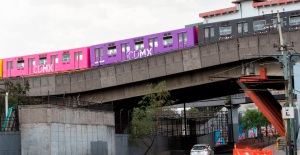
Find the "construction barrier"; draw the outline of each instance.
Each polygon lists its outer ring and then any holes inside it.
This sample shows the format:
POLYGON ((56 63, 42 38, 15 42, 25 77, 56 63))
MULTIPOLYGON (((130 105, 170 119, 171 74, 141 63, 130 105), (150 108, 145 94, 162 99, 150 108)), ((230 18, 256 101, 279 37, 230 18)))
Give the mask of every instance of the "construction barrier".
POLYGON ((271 155, 274 153, 270 150, 264 150, 264 151, 249 149, 234 149, 233 151, 233 155, 271 155))

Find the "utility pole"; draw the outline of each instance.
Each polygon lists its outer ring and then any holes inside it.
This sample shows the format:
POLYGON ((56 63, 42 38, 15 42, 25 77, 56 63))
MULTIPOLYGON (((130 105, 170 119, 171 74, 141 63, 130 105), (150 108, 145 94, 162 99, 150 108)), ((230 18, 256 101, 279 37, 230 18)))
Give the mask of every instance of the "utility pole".
POLYGON ((293 101, 294 97, 293 88, 293 77, 292 79, 293 73, 293 68, 292 68, 299 59, 300 55, 298 54, 294 54, 290 53, 288 47, 285 43, 282 37, 281 24, 279 13, 279 11, 277 11, 277 24, 279 31, 280 41, 280 45, 279 47, 282 57, 279 57, 279 61, 281 61, 283 65, 284 79, 286 83, 285 84, 285 89, 286 103, 285 103, 283 108, 282 109, 282 115, 284 120, 285 118, 286 138, 287 143, 286 150, 286 155, 296 155, 297 153, 297 149, 295 148, 297 140, 296 138, 294 129, 296 124, 295 125, 294 110, 295 106, 293 101))
POLYGON ((285 125, 286 129, 286 141, 287 139, 286 155, 291 155, 298 154, 295 152, 297 152, 293 145, 295 144, 296 140, 296 138, 294 132, 294 108, 295 106, 293 102, 294 96, 292 83, 293 83, 292 73, 293 69, 292 66, 295 65, 296 60, 294 59, 299 59, 299 55, 291 54, 289 51, 288 47, 285 43, 282 37, 281 23, 280 18, 279 11, 277 11, 277 25, 278 27, 280 40, 280 44, 279 48, 282 55, 281 60, 279 58, 279 61, 281 61, 283 65, 284 78, 285 82, 285 89, 286 103, 285 103, 283 108, 282 109, 283 119, 286 119, 285 125))
POLYGON ((285 97, 286 97, 284 106, 282 108, 282 116, 284 120, 284 124, 286 132, 286 137, 287 145, 285 151, 286 149, 286 155, 297 155, 297 149, 295 148, 296 144, 297 137, 295 136, 296 134, 294 129, 295 125, 297 125, 295 122, 294 116, 294 112, 295 106, 293 102, 294 97, 293 88, 293 77, 292 79, 293 73, 293 68, 292 68, 295 64, 300 58, 300 54, 294 53, 290 53, 289 51, 289 47, 285 42, 282 37, 281 23, 280 18, 279 11, 277 11, 277 25, 279 33, 280 44, 279 47, 278 45, 280 54, 258 55, 261 56, 272 57, 277 59, 282 63, 283 67, 283 71, 285 83, 285 97))

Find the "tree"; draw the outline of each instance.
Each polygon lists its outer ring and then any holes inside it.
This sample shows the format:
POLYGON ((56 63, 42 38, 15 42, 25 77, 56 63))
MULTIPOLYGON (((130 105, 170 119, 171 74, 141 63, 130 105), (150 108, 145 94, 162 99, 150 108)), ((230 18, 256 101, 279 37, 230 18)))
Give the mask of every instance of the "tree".
MULTIPOLYGON (((4 84, 5 84, 6 90, 9 94, 8 99, 8 106, 11 107, 17 105, 17 102, 25 102, 26 100, 26 94, 29 90, 30 89, 28 81, 24 81, 24 84, 18 83, 20 82, 14 83, 8 79, 4 84)), ((5 93, 4 95, 0 95, 0 103, 5 103, 5 93)), ((4 106, 0 106, 0 112, 2 115, 5 111, 5 107, 4 106)))
POLYGON ((146 149, 145 150, 144 155, 147 155, 152 147, 155 141, 159 127, 159 115, 163 113, 164 109, 163 106, 174 104, 175 101, 168 99, 170 98, 170 94, 166 89, 166 85, 165 81, 161 82, 156 86, 155 87, 151 84, 147 86, 148 88, 148 92, 142 99, 139 103, 139 107, 133 109, 132 115, 131 128, 132 134, 131 132, 130 139, 141 147, 146 149))
POLYGON ((197 108, 191 107, 193 108, 188 109, 187 112, 190 113, 199 113, 199 110, 197 108))
POLYGON ((270 124, 266 117, 259 111, 256 109, 249 110, 249 109, 244 113, 246 114, 242 117, 241 122, 245 130, 252 129, 250 128, 256 127, 258 130, 260 134, 261 132, 261 128, 262 126, 266 126, 270 124))

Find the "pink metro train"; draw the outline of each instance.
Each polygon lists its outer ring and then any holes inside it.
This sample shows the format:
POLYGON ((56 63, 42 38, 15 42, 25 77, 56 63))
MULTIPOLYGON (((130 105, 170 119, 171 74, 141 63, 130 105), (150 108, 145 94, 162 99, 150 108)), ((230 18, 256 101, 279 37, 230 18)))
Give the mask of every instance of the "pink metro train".
POLYGON ((93 67, 101 66, 144 57, 150 56, 155 54, 162 53, 182 48, 193 46, 197 44, 197 27, 189 27, 176 30, 128 39, 112 42, 95 45, 88 47, 84 47, 72 49, 56 51, 16 57, 4 59, 0 60, 1 68, 1 77, 5 78, 27 76, 56 73, 81 69, 87 69, 93 67))
MULTIPOLYGON (((105 43, 84 47, 37 54, 3 59, 0 59, 0 77, 5 78, 25 76, 32 76, 36 75, 56 73, 101 66, 142 58, 157 54, 198 45, 210 44, 222 40, 254 35, 258 35, 274 31, 277 31, 277 25, 274 14, 267 14, 265 15, 245 18, 205 24, 169 31, 143 36, 128 39, 105 43)), ((289 11, 281 14, 281 26, 283 31, 298 31, 300 28, 300 10, 289 11)))

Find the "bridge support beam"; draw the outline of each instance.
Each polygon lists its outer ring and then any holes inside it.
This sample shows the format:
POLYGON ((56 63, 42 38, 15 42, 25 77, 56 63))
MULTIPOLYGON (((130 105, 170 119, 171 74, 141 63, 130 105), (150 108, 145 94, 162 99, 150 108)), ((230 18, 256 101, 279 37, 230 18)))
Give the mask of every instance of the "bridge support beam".
POLYGON ((239 135, 235 133, 238 133, 238 127, 239 129, 238 122, 238 111, 239 105, 235 105, 229 104, 231 105, 225 105, 225 106, 228 110, 228 122, 229 134, 228 132, 229 137, 228 137, 230 142, 239 142, 239 138, 238 140, 239 135))
POLYGON ((241 87, 249 97, 255 104, 270 122, 276 129, 279 133, 281 136, 285 136, 285 130, 281 112, 282 107, 281 106, 278 102, 268 90, 267 88, 262 89, 262 88, 256 89, 257 84, 263 85, 264 82, 270 82, 267 77, 266 74, 266 68, 261 68, 260 71, 260 76, 249 76, 241 77, 238 81, 238 82, 241 87))

